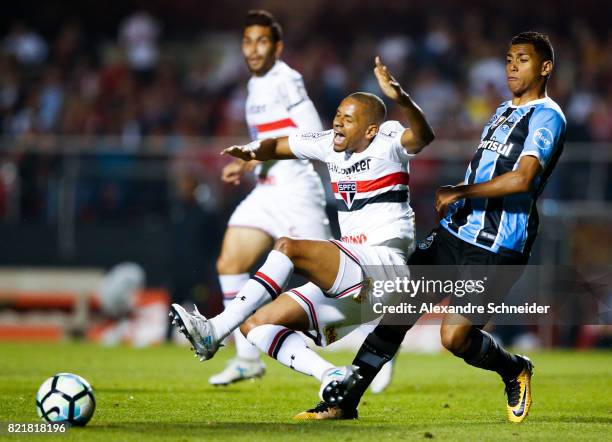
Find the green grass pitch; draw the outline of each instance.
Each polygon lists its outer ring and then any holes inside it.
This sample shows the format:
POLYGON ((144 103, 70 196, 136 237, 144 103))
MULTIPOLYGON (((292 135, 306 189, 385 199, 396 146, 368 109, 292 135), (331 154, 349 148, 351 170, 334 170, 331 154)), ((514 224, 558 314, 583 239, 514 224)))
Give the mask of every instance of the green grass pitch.
MULTIPOLYGON (((210 440, 357 441, 376 440, 381 441, 434 439, 443 440, 612 440, 612 352, 550 352, 530 354, 536 366, 533 384, 534 404, 524 424, 509 424, 505 419, 503 385, 494 373, 480 371, 447 354, 433 355, 401 354, 396 366, 396 377, 388 391, 378 396, 368 394, 360 407, 360 419, 356 421, 293 422, 290 417, 316 403, 318 386, 315 380, 292 371, 267 358, 268 374, 264 379, 216 389, 207 384, 208 376, 222 368, 231 351, 223 350, 211 361, 199 364, 186 348, 170 346, 142 349, 100 347, 88 344, 31 344, 1 343, 0 348, 0 422, 37 422, 34 399, 37 388, 45 378, 57 372, 67 371, 82 375, 93 384, 97 400, 97 409, 92 421, 84 428, 76 428, 61 436, 0 436, 4 440, 78 440, 89 441, 210 440)), ((336 363, 348 363, 353 357, 348 353, 328 353, 329 358, 336 363)))

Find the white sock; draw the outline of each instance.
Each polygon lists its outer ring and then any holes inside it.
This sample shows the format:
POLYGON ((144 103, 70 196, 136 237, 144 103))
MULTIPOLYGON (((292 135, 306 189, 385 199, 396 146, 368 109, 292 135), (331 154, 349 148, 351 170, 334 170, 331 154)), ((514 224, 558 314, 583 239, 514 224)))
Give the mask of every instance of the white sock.
MULTIPOLYGON (((223 302, 225 309, 228 306, 249 279, 249 273, 240 273, 242 274, 224 275, 219 275, 220 286, 223 293, 223 302)), ((233 334, 237 357, 241 359, 252 360, 259 360, 259 350, 254 346, 243 336, 239 329, 233 331, 233 334)))
POLYGON ((260 269, 244 286, 238 293, 233 301, 228 304, 223 312, 210 320, 220 340, 225 338, 260 307, 274 299, 282 292, 291 277, 294 266, 290 259, 283 253, 273 250, 269 254, 264 264, 260 269))
POLYGON ((219 279, 220 287, 222 291, 224 299, 224 306, 228 300, 229 301, 233 300, 238 293, 244 286, 249 279, 249 273, 240 273, 242 274, 219 275, 219 279))
POLYGON ((247 339, 261 350, 284 365, 307 375, 313 376, 320 381, 325 371, 333 367, 334 365, 322 358, 315 352, 307 346, 306 342, 301 335, 283 326, 267 324, 253 328, 248 334, 247 339))

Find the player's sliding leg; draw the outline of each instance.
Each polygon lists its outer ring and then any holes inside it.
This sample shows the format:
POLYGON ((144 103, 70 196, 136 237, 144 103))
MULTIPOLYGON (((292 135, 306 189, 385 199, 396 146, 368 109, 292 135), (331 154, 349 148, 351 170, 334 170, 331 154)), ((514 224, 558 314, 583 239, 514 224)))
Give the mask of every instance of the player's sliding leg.
POLYGON ((531 361, 524 356, 512 354, 506 350, 488 333, 472 325, 470 321, 462 316, 449 314, 444 317, 441 329, 441 337, 443 346, 456 356, 461 358, 470 365, 483 369, 497 372, 502 378, 506 386, 507 402, 507 416, 510 422, 522 422, 528 413, 532 402, 531 393, 531 379, 533 368, 531 361))
POLYGON ((179 305, 175 304, 171 305, 171 313, 174 317, 173 324, 177 325, 179 329, 190 341, 197 355, 202 361, 212 358, 218 349, 222 341, 234 331, 243 321, 260 307, 278 296, 289 280, 293 271, 293 265, 290 259, 284 254, 274 249, 268 256, 264 264, 256 274, 250 279, 236 296, 227 306, 223 312, 210 320, 206 318, 198 312, 189 313, 179 305))
POLYGON ((268 304, 261 308, 241 325, 240 330, 247 339, 261 351, 286 366, 304 374, 315 377, 320 381, 326 371, 333 367, 331 363, 325 360, 307 346, 306 341, 295 331, 307 331, 312 329, 308 315, 298 303, 286 294, 282 294, 273 302, 268 304))
MULTIPOLYGON (((229 226, 225 232, 220 255, 217 261, 217 268, 220 286, 223 294, 223 302, 225 309, 249 280, 249 271, 266 251, 272 248, 274 242, 271 236, 258 229, 245 227, 229 226)), ((236 357, 230 360, 224 370, 210 377, 208 382, 214 385, 225 385, 243 380, 262 376, 265 372, 265 367, 260 359, 258 351, 238 330, 234 330, 233 334, 236 350, 236 357)))
MULTIPOLYGON (((295 332, 313 330, 319 327, 308 314, 302 305, 287 294, 283 294, 273 302, 261 308, 239 328, 250 342, 256 345, 259 349, 286 366, 304 374, 315 377, 324 386, 333 381, 344 381, 348 379, 355 379, 354 367, 336 367, 309 348, 302 335, 295 332)), ((353 419, 358 417, 356 408, 345 410, 322 402, 317 407, 317 413, 336 419, 353 419)), ((316 419, 315 415, 310 410, 295 416, 295 420, 303 420, 316 419)), ((321 390, 318 395, 323 395, 321 390)))
POLYGON ((270 301, 277 298, 286 286, 294 271, 303 276, 319 287, 332 287, 335 281, 340 260, 338 248, 332 243, 328 241, 308 240, 298 240, 283 237, 277 240, 265 263, 228 306, 226 310, 210 321, 221 339, 237 328, 260 307, 270 301))
POLYGON ((173 303, 170 313, 175 317, 173 322, 190 341, 201 360, 210 359, 217 351, 221 342, 260 307, 279 296, 288 282, 294 270, 319 286, 335 289, 334 284, 339 267, 340 255, 338 247, 329 241, 297 240, 283 237, 277 240, 265 263, 245 285, 235 298, 222 313, 208 320, 197 311, 192 315, 179 305, 173 303))
MULTIPOLYGON (((215 374, 209 378, 209 383, 216 386, 226 385, 248 379, 260 377, 265 374, 265 366, 261 360, 259 350, 254 346, 236 329, 232 334, 236 350, 236 357, 229 360, 224 369, 220 372, 215 374)), ((224 296, 223 302, 225 309, 239 291, 249 280, 249 273, 236 274, 219 275, 220 286, 224 296)))

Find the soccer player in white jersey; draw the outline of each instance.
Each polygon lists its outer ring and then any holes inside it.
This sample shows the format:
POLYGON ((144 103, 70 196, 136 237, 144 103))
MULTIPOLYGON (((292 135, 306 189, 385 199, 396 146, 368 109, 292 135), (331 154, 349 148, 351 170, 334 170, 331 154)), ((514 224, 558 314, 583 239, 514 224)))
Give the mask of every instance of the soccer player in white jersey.
MULTIPOLYGON (((228 305, 249 279, 249 271, 265 252, 271 249, 275 240, 283 236, 322 239, 330 239, 329 222, 325 213, 324 191, 319 178, 308 161, 295 160, 260 164, 254 169, 258 176, 258 185, 235 210, 228 223, 217 264, 220 284, 224 297, 224 305, 228 305)), ((242 50, 247 65, 252 75, 248 83, 248 96, 246 102, 246 119, 253 140, 288 135, 297 129, 315 131, 321 130, 321 123, 315 107, 307 95, 301 75, 279 59, 283 49, 282 28, 272 15, 265 11, 255 10, 248 13, 243 31, 242 50)), ((259 357, 259 351, 237 331, 234 335, 237 357, 231 360, 223 371, 211 377, 208 381, 214 385, 225 385, 238 381, 263 375, 265 368, 259 357)), ((222 178, 225 182, 239 184, 242 174, 253 169, 253 164, 237 159, 224 168, 222 178)))
MULTIPOLYGON (((309 333, 318 345, 326 345, 342 337, 362 323, 376 319, 373 309, 363 308, 361 304, 375 302, 363 281, 371 276, 367 266, 378 266, 390 280, 398 267, 404 271, 406 260, 414 248, 414 216, 409 204, 408 180, 410 159, 433 140, 434 134, 421 111, 377 58, 374 72, 384 94, 400 106, 410 126, 406 129, 397 121, 385 121, 386 109, 381 99, 372 94, 358 92, 350 95, 341 102, 334 118, 333 129, 325 132, 297 132, 289 136, 254 142, 246 146, 233 146, 223 152, 247 160, 291 159, 298 158, 324 161, 327 165, 338 204, 342 241, 303 240, 284 237, 277 240, 265 263, 221 315, 208 320, 196 311, 192 315, 179 305, 172 304, 173 322, 190 341, 201 361, 213 357, 223 339, 238 327, 251 343, 285 365, 305 374, 314 376, 326 386, 333 378, 344 379, 347 375, 307 347, 303 337, 294 331, 309 333), (303 276, 310 281, 303 286, 284 292, 293 271, 303 276)), ((356 418, 356 409, 347 414, 341 409, 323 402, 318 406, 340 414, 337 418, 356 418)), ((295 419, 306 419, 320 415, 322 410, 300 413, 295 419)))

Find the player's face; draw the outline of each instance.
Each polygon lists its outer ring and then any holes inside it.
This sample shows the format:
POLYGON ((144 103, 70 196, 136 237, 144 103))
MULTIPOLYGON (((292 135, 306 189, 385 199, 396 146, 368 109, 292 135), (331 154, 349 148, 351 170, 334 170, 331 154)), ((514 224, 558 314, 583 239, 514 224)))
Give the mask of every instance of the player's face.
POLYGON ((543 69, 543 64, 534 48, 532 44, 519 44, 511 46, 506 56, 506 68, 508 88, 514 96, 521 96, 526 92, 539 87, 543 79, 542 73, 543 69))
POLYGON ((365 105, 349 97, 343 100, 337 109, 333 122, 334 137, 333 139, 334 151, 341 152, 347 150, 351 152, 359 152, 367 147, 372 137, 369 130, 372 127, 367 118, 365 105))
POLYGON ((272 30, 270 27, 255 25, 244 29, 242 44, 242 51, 246 62, 249 69, 252 74, 259 76, 263 75, 271 69, 279 55, 283 44, 279 42, 275 43, 272 36, 272 30))

